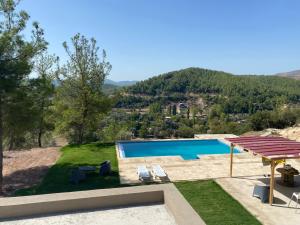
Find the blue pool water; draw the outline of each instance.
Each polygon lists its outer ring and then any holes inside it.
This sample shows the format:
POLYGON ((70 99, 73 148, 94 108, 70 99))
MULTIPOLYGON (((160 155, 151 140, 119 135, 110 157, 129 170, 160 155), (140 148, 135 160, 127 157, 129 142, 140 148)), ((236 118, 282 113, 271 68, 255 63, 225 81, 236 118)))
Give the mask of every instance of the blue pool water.
MULTIPOLYGON (((230 147, 220 141, 216 140, 175 140, 173 141, 153 141, 131 142, 119 142, 118 145, 121 156, 126 157, 137 157, 160 156, 181 156, 184 160, 197 159, 197 155, 220 154, 226 154, 230 153, 230 147)), ((239 153, 238 149, 234 149, 234 153, 239 153)))

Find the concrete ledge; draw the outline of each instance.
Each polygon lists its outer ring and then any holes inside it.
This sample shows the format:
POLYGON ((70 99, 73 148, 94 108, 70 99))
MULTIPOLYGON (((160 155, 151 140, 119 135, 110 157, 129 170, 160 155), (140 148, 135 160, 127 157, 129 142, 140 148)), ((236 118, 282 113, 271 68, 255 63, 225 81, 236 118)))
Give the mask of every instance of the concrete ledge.
POLYGON ((185 199, 174 185, 172 183, 172 186, 169 186, 167 191, 164 191, 164 194, 165 204, 167 207, 171 212, 175 218, 175 220, 178 224, 179 225, 205 225, 205 223, 197 213, 192 207, 185 199))
POLYGON ((200 225, 205 224, 199 216, 184 198, 173 184, 162 184, 160 185, 152 185, 120 188, 85 191, 61 193, 30 196, 20 197, 2 198, 0 202, 0 219, 11 219, 19 217, 30 217, 51 214, 63 213, 75 211, 102 209, 109 209, 119 207, 123 207, 154 204, 165 204, 166 207, 174 217, 176 221, 179 225, 200 225))

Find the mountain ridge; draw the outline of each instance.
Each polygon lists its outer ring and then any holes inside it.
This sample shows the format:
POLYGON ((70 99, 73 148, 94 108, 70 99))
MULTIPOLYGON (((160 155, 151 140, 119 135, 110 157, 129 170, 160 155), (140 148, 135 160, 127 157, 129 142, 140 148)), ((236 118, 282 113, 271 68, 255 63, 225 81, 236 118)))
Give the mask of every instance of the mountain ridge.
POLYGON ((293 71, 278 73, 274 75, 276 76, 285 77, 294 79, 299 80, 300 80, 300 70, 293 70, 293 71))
POLYGON ((182 102, 191 102, 191 104, 198 104, 197 101, 204 101, 210 105, 217 104, 222 105, 224 113, 252 113, 263 110, 272 110, 278 107, 278 105, 291 104, 299 104, 300 100, 300 82, 283 77, 275 76, 247 75, 234 75, 226 72, 197 68, 188 68, 183 70, 174 71, 156 76, 143 81, 138 82, 134 85, 123 89, 123 95, 117 104, 119 107, 138 108, 143 108, 148 107, 155 102, 159 102, 164 106, 182 102))
POLYGON ((106 79, 104 83, 106 84, 122 87, 124 87, 133 85, 139 81, 129 80, 119 81, 115 81, 108 79, 106 79))

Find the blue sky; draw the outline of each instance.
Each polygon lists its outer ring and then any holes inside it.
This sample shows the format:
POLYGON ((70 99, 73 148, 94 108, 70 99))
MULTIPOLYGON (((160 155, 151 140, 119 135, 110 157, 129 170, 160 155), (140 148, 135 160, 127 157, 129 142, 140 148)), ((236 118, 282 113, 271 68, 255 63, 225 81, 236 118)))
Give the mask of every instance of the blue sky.
POLYGON ((38 21, 45 30, 47 40, 50 44, 49 51, 58 55, 63 61, 66 57, 62 45, 62 41, 69 41, 72 36, 78 32, 88 37, 93 37, 97 40, 99 47, 104 48, 113 67, 109 79, 118 80, 141 80, 158 74, 188 67, 199 67, 220 70, 237 74, 267 74, 300 69, 300 0, 294 0, 184 0, 53 0, 22 0, 20 7, 25 10, 31 15, 31 19, 38 21))

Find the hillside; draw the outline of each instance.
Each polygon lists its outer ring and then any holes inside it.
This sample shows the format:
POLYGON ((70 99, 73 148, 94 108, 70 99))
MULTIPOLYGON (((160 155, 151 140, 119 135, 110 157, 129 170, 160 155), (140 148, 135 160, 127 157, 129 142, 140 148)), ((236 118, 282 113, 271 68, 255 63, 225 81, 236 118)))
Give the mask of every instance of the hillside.
POLYGON ((110 132, 121 139, 128 138, 157 138, 192 137, 196 134, 207 133, 231 133, 239 135, 252 130, 258 131, 270 128, 282 129, 293 126, 300 121, 300 81, 277 76, 235 75, 229 73, 198 68, 189 68, 171 72, 153 77, 144 81, 139 82, 129 87, 125 87, 119 90, 116 104, 112 113, 106 118, 104 135, 110 132), (118 126, 110 127, 107 121, 119 121, 118 126))
POLYGON ((290 78, 298 80, 300 80, 300 70, 297 70, 288 72, 274 74, 277 76, 286 77, 286 78, 290 78))
POLYGON ((259 94, 267 92, 275 92, 275 94, 284 94, 285 90, 291 95, 299 95, 300 82, 291 81, 280 77, 247 75, 238 76, 220 71, 218 71, 196 68, 182 69, 184 70, 175 71, 160 75, 137 83, 128 89, 129 93, 138 94, 156 95, 167 94, 176 92, 181 93, 217 93, 229 96, 234 95, 238 92, 244 96, 249 92, 256 92, 259 94))
POLYGON ((244 75, 238 76, 228 73, 223 72, 197 68, 182 69, 184 70, 175 71, 153 77, 147 80, 139 82, 132 86, 126 88, 124 98, 120 101, 120 105, 130 107, 145 107, 153 103, 158 101, 164 105, 167 105, 173 102, 185 102, 194 99, 193 102, 201 100, 205 100, 207 104, 221 104, 226 113, 252 113, 258 110, 271 110, 275 108, 279 105, 288 104, 298 104, 300 101, 300 81, 293 80, 275 76, 266 76, 244 75))

